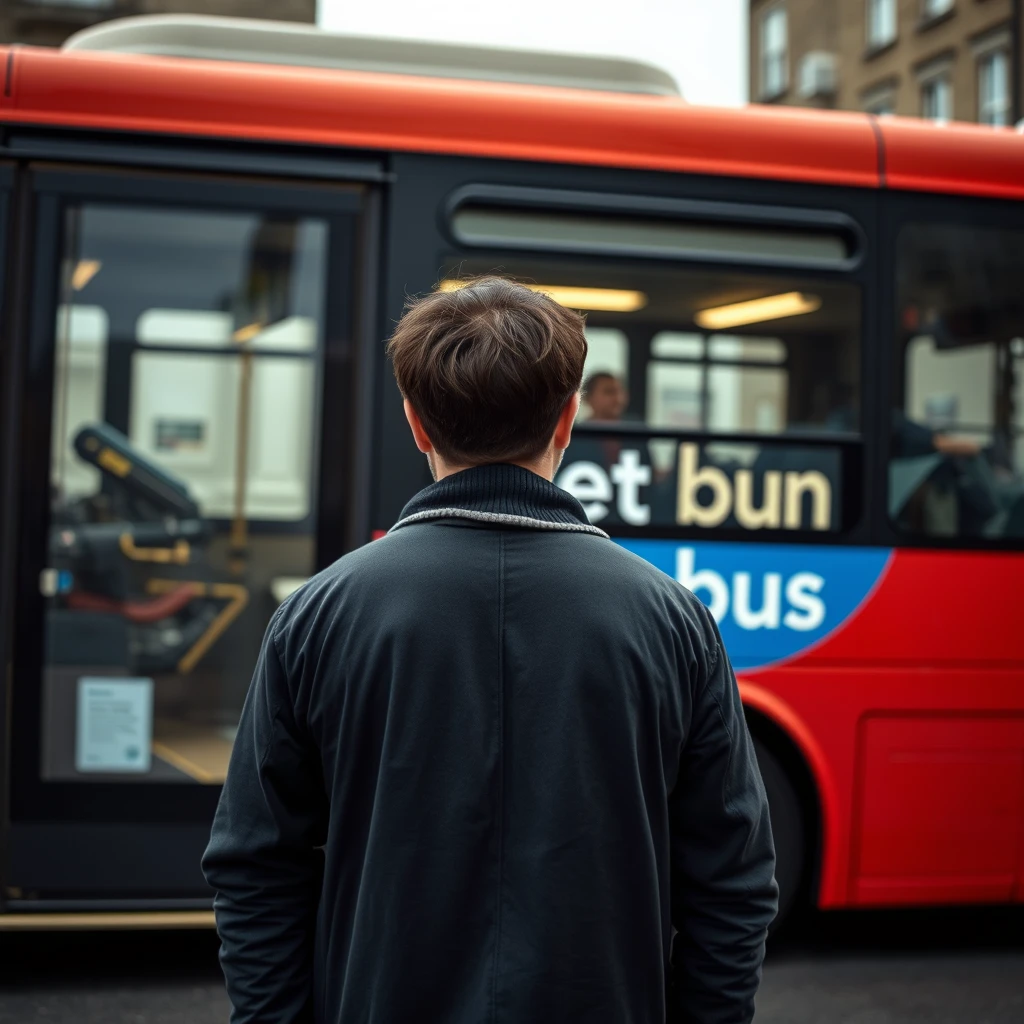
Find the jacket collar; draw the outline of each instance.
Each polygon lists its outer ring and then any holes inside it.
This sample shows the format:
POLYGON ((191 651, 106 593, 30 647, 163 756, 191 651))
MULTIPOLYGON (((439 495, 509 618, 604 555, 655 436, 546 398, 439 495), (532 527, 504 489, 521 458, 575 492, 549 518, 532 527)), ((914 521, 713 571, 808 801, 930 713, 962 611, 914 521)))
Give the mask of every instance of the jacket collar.
POLYGON ((390 532, 412 523, 440 519, 466 519, 501 526, 588 533, 608 538, 605 532, 590 524, 581 504, 570 494, 537 474, 518 466, 506 464, 495 464, 471 468, 449 476, 420 491, 404 508, 400 518, 390 532))

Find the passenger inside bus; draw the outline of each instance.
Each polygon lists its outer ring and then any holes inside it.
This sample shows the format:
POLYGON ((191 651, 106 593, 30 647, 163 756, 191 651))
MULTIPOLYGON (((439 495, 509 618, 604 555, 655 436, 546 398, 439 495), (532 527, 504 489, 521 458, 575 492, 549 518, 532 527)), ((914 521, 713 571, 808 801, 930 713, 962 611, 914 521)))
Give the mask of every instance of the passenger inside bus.
POLYGON ((621 380, 613 374, 606 371, 597 371, 589 375, 584 381, 581 392, 586 414, 586 420, 590 422, 610 423, 621 421, 629 403, 629 396, 621 380))

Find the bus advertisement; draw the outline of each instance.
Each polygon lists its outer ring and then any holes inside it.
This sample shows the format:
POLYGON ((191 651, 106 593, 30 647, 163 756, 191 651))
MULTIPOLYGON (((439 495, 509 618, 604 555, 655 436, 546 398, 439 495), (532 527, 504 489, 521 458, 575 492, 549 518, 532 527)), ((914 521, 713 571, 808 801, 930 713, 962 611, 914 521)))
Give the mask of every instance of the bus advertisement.
POLYGON ((409 297, 489 273, 507 274, 586 314, 588 346, 582 414, 556 480, 611 537, 696 593, 716 618, 735 667, 770 800, 784 914, 803 900, 821 909, 1024 902, 1024 167, 1024 140, 1009 130, 810 111, 689 107, 659 70, 632 63, 401 43, 364 51, 316 31, 221 27, 216 58, 189 50, 190 36, 144 18, 87 29, 61 50, 0 47, 0 342, 3 430, 0 440, 0 628, 6 697, 0 704, 0 928, 212 921, 200 861, 260 641, 274 609, 318 569, 387 531, 430 474, 409 436, 383 345, 409 297))

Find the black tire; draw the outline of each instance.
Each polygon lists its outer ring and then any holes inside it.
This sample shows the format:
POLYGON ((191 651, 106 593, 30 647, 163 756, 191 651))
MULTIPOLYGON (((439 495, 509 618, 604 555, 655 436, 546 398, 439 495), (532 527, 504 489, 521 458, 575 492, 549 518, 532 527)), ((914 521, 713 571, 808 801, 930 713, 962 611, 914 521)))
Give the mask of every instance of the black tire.
POLYGON ((794 907, 800 894, 806 860, 806 829, 803 810, 796 791, 780 761, 764 744, 755 738, 754 745, 768 799, 776 854, 776 879, 780 890, 778 915, 772 927, 772 933, 779 930, 794 907))

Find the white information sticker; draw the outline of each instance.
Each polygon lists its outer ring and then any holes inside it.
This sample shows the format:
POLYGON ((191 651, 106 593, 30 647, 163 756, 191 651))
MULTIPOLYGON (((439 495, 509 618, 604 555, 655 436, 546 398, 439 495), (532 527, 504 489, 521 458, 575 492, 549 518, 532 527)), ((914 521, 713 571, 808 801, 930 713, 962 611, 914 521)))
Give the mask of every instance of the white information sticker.
POLYGON ((81 677, 78 682, 77 710, 76 769, 81 772, 147 773, 151 765, 153 682, 152 678, 115 678, 81 677))

